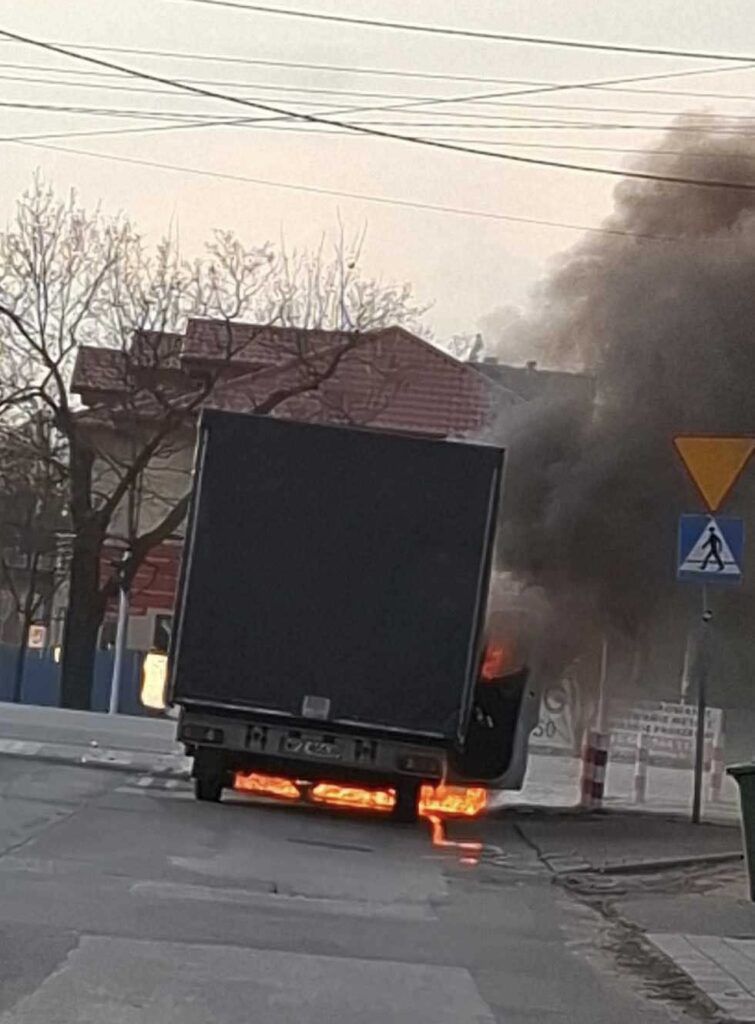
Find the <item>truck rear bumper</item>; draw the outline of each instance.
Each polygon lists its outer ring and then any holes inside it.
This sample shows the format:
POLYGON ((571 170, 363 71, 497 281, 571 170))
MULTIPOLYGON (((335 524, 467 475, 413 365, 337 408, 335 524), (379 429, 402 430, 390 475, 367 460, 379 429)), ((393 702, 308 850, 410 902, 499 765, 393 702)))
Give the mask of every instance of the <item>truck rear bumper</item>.
POLYGON ((443 749, 413 744, 382 736, 372 738, 328 730, 326 722, 321 729, 308 726, 273 724, 264 721, 226 716, 214 712, 183 708, 179 717, 177 736, 191 754, 214 751, 230 772, 249 768, 317 779, 343 777, 388 781, 400 776, 432 781, 443 779, 447 773, 446 753, 443 749))

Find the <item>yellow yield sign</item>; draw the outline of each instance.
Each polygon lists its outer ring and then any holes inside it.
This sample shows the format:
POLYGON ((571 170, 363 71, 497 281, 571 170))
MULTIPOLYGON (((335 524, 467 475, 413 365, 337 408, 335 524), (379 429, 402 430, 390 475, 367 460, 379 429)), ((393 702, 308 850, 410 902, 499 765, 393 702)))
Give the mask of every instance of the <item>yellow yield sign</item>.
POLYGON ((744 469, 755 447, 755 438, 740 437, 686 436, 679 436, 674 439, 674 444, 686 467, 710 511, 715 513, 744 469))

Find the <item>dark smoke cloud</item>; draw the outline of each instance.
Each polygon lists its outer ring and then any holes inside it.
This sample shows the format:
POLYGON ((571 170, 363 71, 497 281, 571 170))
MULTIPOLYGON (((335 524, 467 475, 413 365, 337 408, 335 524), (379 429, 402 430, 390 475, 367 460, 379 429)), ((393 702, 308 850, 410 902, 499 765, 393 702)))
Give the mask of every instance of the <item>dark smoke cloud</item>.
MULTIPOLYGON (((557 260, 552 273, 538 288, 524 317, 510 317, 514 345, 525 339, 533 352, 553 365, 586 368, 598 376, 598 402, 594 411, 568 403, 519 407, 499 424, 510 453, 502 526, 502 559, 520 578, 547 590, 558 627, 552 632, 560 652, 583 650, 606 628, 631 643, 644 640, 644 680, 656 678, 648 666, 655 655, 665 667, 682 657, 684 632, 700 599, 696 588, 686 589, 674 581, 676 519, 680 512, 703 510, 671 447, 674 434, 689 432, 733 434, 755 433, 755 191, 675 185, 626 179, 615 190, 614 209, 605 226, 650 238, 590 235, 557 260)), ((733 125, 717 121, 706 131, 690 129, 692 118, 677 123, 657 148, 679 150, 672 156, 650 151, 640 165, 657 174, 755 183, 755 139, 727 132, 733 125)), ((738 593, 716 593, 718 631, 730 678, 755 678, 752 644, 754 560, 751 549, 746 568, 750 581, 738 593)), ((724 511, 745 517, 755 547, 753 467, 724 511)))

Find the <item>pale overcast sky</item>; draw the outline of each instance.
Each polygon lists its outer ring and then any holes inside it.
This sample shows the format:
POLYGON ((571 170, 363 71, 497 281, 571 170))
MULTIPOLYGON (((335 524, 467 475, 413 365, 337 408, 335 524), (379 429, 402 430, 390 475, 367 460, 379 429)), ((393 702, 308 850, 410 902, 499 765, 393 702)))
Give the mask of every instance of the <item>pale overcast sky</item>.
MULTIPOLYGON (((576 82, 727 67, 726 62, 574 50, 321 23, 170 0, 0 0, 0 28, 74 46, 115 46, 238 59, 236 63, 83 50, 154 73, 215 83, 213 88, 313 113, 343 111, 342 119, 392 123, 388 129, 464 141, 514 153, 622 167, 632 156, 607 150, 639 148, 653 141, 674 112, 703 111, 755 116, 755 68, 731 64, 737 70, 637 84, 633 91, 575 90, 520 98, 521 107, 503 100, 411 108, 404 112, 345 113, 351 107, 384 107, 421 99, 469 96, 524 88, 515 82, 576 82), (338 66, 349 71, 276 66, 265 61, 338 66)), ((151 123, 176 124, 188 114, 222 118, 245 115, 240 108, 215 100, 153 92, 153 85, 91 74, 95 69, 15 43, 0 43, 0 102, 3 106, 3 155, 0 215, 5 218, 37 166, 60 190, 75 186, 87 204, 102 200, 107 210, 124 209, 153 238, 177 222, 184 249, 195 252, 214 227, 230 227, 252 242, 285 237, 291 245, 313 244, 340 219, 355 229, 368 223, 365 269, 386 278, 412 281, 420 298, 435 303, 427 321, 440 338, 474 330, 479 318, 499 306, 521 302, 552 256, 577 240, 579 231, 429 211, 209 177, 42 149, 7 141, 9 136, 143 127, 151 123), (18 103, 86 108, 83 112, 17 108, 18 103)), ((610 209, 614 178, 425 149, 393 141, 347 136, 284 124, 275 127, 214 127, 48 140, 50 145, 289 184, 580 225, 598 225, 610 209)), ((755 15, 752 0, 483 0, 289 0, 295 9, 503 32, 721 53, 755 54, 755 15)))

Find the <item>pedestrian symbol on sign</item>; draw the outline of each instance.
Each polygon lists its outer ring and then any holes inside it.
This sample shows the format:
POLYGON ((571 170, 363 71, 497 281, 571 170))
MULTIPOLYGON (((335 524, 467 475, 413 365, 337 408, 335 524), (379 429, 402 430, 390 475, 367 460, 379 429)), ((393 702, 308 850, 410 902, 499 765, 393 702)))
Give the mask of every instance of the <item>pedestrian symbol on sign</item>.
POLYGON ((677 575, 680 580, 706 580, 720 582, 739 582, 741 578, 741 569, 744 535, 742 520, 728 517, 715 519, 705 515, 682 515, 679 526, 679 555, 677 575))
POLYGON ((725 568, 724 562, 722 561, 720 553, 723 543, 717 532, 715 526, 711 525, 708 530, 708 537, 702 548, 707 549, 707 553, 703 561, 701 568, 705 572, 712 557, 715 561, 719 571, 723 572, 725 568))

